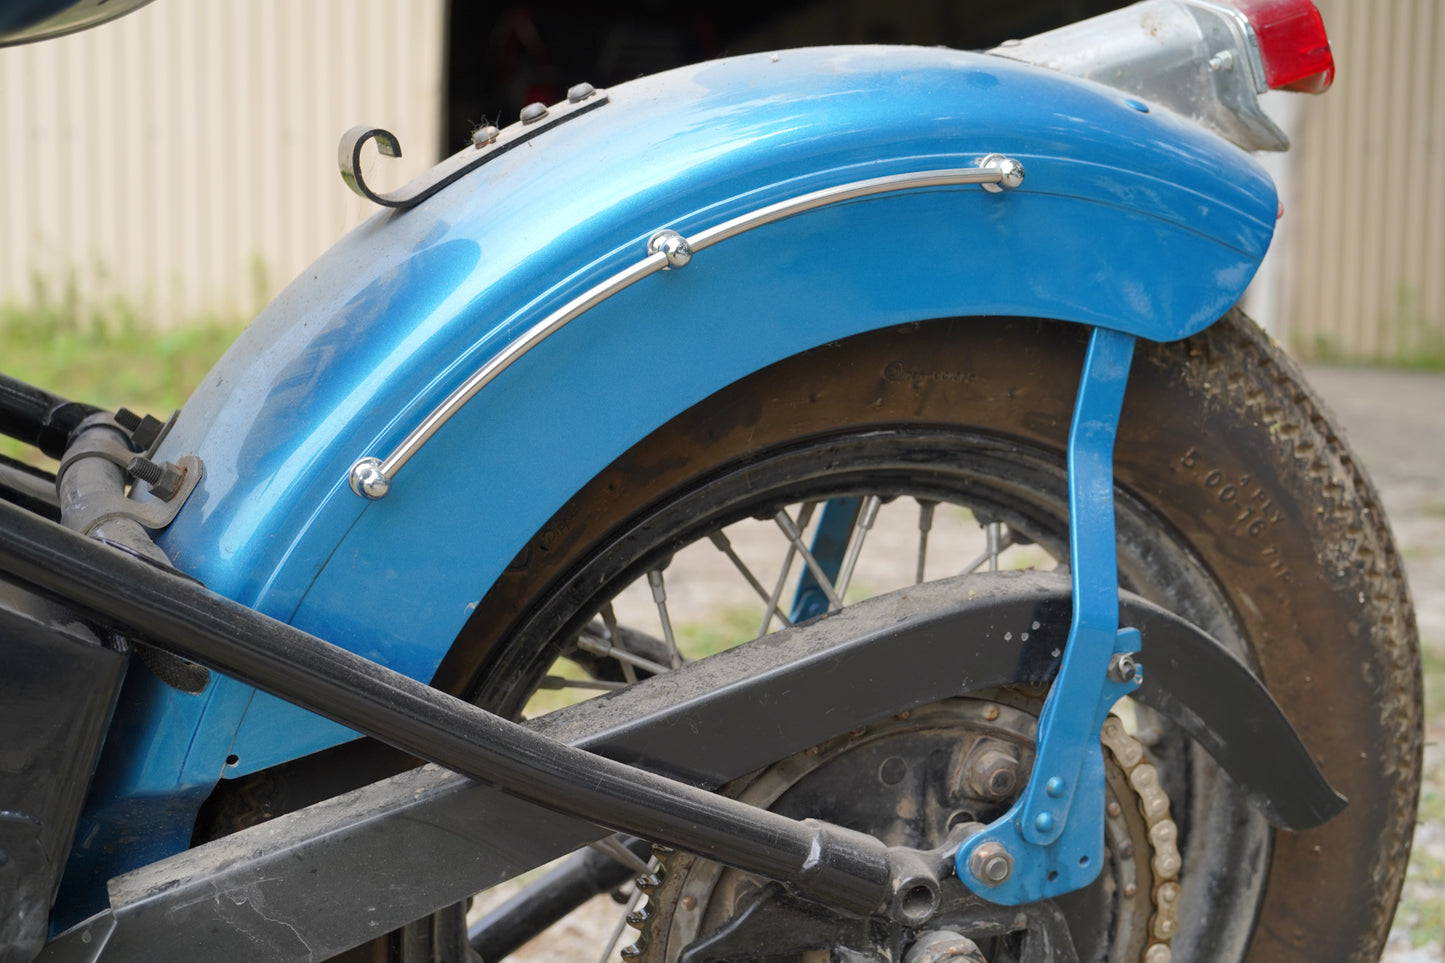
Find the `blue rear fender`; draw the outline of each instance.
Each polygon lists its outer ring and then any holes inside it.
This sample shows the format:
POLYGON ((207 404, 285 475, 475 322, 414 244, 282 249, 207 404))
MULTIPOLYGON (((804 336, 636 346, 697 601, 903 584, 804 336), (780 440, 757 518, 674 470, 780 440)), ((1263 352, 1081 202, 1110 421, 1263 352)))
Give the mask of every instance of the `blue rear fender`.
MULTIPOLYGON (((1103 88, 995 58, 946 50, 878 47, 783 51, 692 66, 611 89, 610 102, 498 157, 410 211, 383 211, 356 229, 300 276, 256 320, 188 403, 161 454, 198 453, 207 474, 161 542, 179 566, 217 591, 420 679, 429 679, 478 600, 533 533, 599 470, 674 415, 754 370, 816 345, 896 323, 942 316, 1022 315, 1101 325, 1158 341, 1176 339, 1204 328, 1237 300, 1265 252, 1277 214, 1273 184, 1241 151, 1180 119, 1103 88), (398 475, 388 496, 369 503, 348 489, 347 470, 362 455, 384 456, 468 375, 540 318, 644 256, 647 238, 664 226, 688 235, 790 196, 888 174, 973 166, 987 153, 1008 154, 1026 165, 1024 185, 1004 194, 967 186, 901 192, 826 207, 741 234, 697 254, 687 269, 658 272, 596 306, 523 357, 453 417, 398 475)), ((192 790, 348 739, 348 731, 224 678, 197 698, 159 689, 133 727, 127 792, 192 790)))

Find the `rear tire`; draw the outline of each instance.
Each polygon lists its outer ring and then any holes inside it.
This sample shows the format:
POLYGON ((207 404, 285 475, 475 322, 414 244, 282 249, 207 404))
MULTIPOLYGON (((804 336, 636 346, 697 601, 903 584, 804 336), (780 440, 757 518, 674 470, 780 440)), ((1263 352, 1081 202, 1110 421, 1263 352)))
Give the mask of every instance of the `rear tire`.
MULTIPOLYGON (((1399 560, 1375 493, 1297 369, 1241 313, 1232 312, 1208 331, 1180 343, 1139 346, 1116 447, 1121 578, 1238 647, 1274 695, 1333 785, 1351 800, 1345 813, 1324 826, 1302 833, 1267 831, 1196 752, 1176 759, 1171 790, 1188 843, 1182 879, 1187 895, 1174 960, 1377 961, 1389 929, 1409 854, 1421 762, 1422 693, 1414 618, 1399 560), (1206 855, 1231 839, 1242 855, 1230 863, 1206 855)), ((914 492, 963 491, 1044 542, 1061 532, 1062 459, 1087 333, 1073 325, 1018 319, 963 319, 912 324, 851 338, 784 360, 725 389, 664 425, 590 482, 526 546, 480 604, 434 682, 499 711, 518 713, 552 661, 620 584, 708 528, 813 492, 898 488, 914 492)))

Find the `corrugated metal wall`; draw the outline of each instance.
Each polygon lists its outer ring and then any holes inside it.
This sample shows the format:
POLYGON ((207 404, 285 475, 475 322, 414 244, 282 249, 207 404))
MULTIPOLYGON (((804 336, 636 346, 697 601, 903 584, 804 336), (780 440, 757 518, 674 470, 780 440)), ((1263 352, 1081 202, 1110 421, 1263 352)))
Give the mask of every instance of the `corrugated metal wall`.
MULTIPOLYGON (((55 296, 72 278, 91 301, 118 295, 163 324, 200 315, 248 313, 370 209, 343 188, 336 173, 335 144, 344 129, 361 121, 387 127, 399 135, 407 157, 386 163, 397 184, 435 162, 442 109, 445 0, 311 0, 298 4, 282 0, 166 0, 98 30, 30 47, 0 49, 0 130, 8 143, 0 160, 0 303, 30 300, 37 278, 55 296)), ((1340 81, 1322 98, 1293 98, 1288 111, 1296 145, 1285 187, 1286 216, 1261 310, 1283 341, 1307 353, 1377 358, 1432 351, 1445 359, 1445 56, 1445 6, 1437 0, 1318 0, 1335 45, 1340 81)))
POLYGON ((263 294, 274 293, 348 228, 377 209, 347 191, 337 173, 336 146, 342 131, 359 122, 383 126, 397 134, 406 155, 376 175, 384 185, 398 184, 436 162, 442 106, 444 0, 306 0, 181 0, 156 3, 102 28, 36 45, 0 49, 0 135, 7 141, 0 159, 0 303, 29 301, 38 280, 55 296, 69 283, 88 301, 120 297, 163 325, 204 315, 250 314, 263 294))
POLYGON ((1334 89, 1300 106, 1295 131, 1294 182, 1286 203, 1289 269, 1278 334, 1296 349, 1325 356, 1445 359, 1445 55, 1445 6, 1437 0, 1317 0, 1333 43, 1339 73, 1334 89))

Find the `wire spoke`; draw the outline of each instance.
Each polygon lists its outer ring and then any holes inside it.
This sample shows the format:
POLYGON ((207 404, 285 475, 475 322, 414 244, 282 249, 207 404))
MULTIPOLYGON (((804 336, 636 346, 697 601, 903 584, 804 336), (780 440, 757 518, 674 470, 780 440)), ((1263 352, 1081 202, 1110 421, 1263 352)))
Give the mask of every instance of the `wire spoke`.
MULTIPOLYGON (((613 604, 610 600, 600 611, 611 644, 606 654, 610 655, 614 651, 627 651, 621 647, 621 635, 613 604)), ((636 682, 637 678, 634 668, 634 664, 624 659, 619 658, 625 681, 629 683, 636 682)), ((581 637, 578 638, 579 646, 581 645, 581 637)), ((596 652, 589 649, 596 654, 605 654, 596 652)))
POLYGON ((1005 530, 1002 534, 990 539, 989 547, 980 555, 962 569, 961 574, 969 574, 975 572, 986 563, 990 563, 990 571, 998 571, 998 557, 1000 553, 1015 544, 1013 533, 1005 530))
POLYGON ((658 610, 665 643, 672 669, 682 666, 683 659, 677 645, 667 605, 667 598, 662 568, 647 571, 647 578, 653 598, 658 610))
MULTIPOLYGON (((774 611, 779 609, 779 602, 789 580, 792 566, 796 553, 795 543, 790 542, 784 557, 782 568, 770 598, 756 637, 760 638, 768 633, 774 611)), ((818 502, 807 502, 801 507, 798 523, 798 528, 806 528, 818 502)))
POLYGON ((616 681, 589 679, 571 679, 563 676, 550 674, 543 677, 538 685, 538 689, 547 690, 577 689, 582 690, 610 691, 625 687, 628 683, 616 681))
POLYGON ((922 584, 925 580, 925 572, 929 532, 932 526, 934 514, 938 501, 928 499, 917 499, 919 510, 918 528, 919 532, 919 543, 917 557, 915 577, 915 584, 922 584))
POLYGON ((628 918, 636 909, 644 894, 643 890, 635 889, 631 896, 619 921, 614 928, 610 938, 606 943, 599 963, 609 963, 613 955, 613 952, 625 929, 629 925, 628 918))
POLYGON ((791 542, 793 547, 800 556, 829 601, 829 612, 838 611, 843 607, 832 583, 812 553, 803 542, 801 530, 783 508, 774 515, 775 522, 791 542))
POLYGON ((853 530, 850 537, 846 555, 837 580, 836 591, 837 597, 841 600, 846 594, 863 547, 864 542, 874 523, 882 500, 879 496, 871 495, 864 499, 853 530))
POLYGON ((628 683, 638 681, 634 669, 641 669, 651 674, 662 674, 670 671, 670 667, 631 652, 604 639, 599 638, 588 631, 583 631, 577 638, 577 647, 591 654, 616 659, 621 665, 625 676, 632 676, 627 679, 628 683))
POLYGON ((767 591, 737 554, 725 534, 720 530, 710 534, 709 538, 718 549, 726 555, 759 597, 767 604, 772 605, 772 613, 777 616, 786 628, 793 624, 775 600, 771 599, 767 591))
POLYGON ((622 841, 623 837, 615 834, 588 844, 589 847, 636 872, 640 875, 648 875, 653 871, 649 862, 630 850, 622 841))

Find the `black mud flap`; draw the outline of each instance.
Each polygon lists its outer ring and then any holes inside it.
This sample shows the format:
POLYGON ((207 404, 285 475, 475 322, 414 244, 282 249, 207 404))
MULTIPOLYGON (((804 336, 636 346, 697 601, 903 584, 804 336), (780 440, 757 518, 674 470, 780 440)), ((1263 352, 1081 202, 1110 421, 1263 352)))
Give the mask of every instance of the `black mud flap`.
POLYGON ((0 963, 28 962, 41 950, 47 933, 50 910, 95 764, 126 669, 127 656, 102 644, 94 632, 64 607, 0 579, 0 963))

